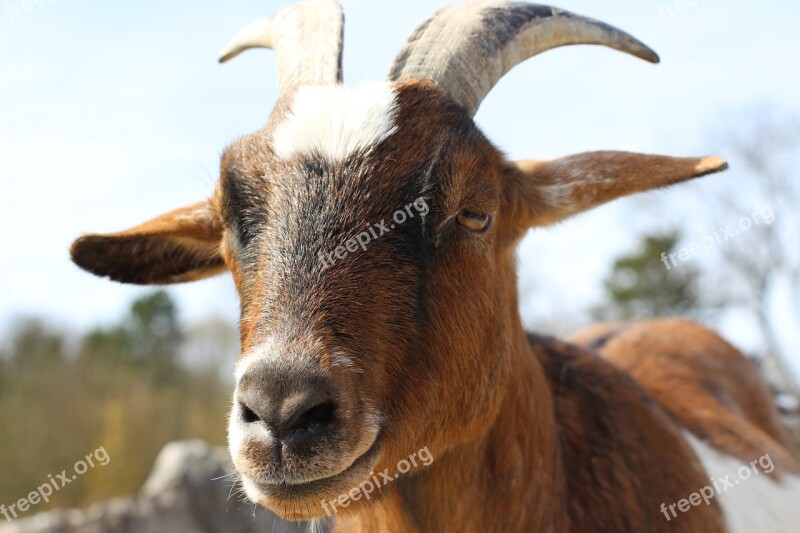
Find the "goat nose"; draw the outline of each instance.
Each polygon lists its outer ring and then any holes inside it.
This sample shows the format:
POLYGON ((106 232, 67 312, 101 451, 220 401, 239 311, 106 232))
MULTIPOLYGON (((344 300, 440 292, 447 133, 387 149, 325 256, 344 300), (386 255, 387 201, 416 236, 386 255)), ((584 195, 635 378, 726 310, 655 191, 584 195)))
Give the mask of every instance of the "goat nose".
POLYGON ((242 421, 247 425, 262 424, 266 425, 273 437, 288 444, 300 444, 323 434, 332 428, 335 418, 337 405, 329 385, 318 380, 305 383, 290 383, 291 386, 269 386, 261 379, 249 379, 245 376, 240 383, 237 392, 237 400, 239 404, 242 421))

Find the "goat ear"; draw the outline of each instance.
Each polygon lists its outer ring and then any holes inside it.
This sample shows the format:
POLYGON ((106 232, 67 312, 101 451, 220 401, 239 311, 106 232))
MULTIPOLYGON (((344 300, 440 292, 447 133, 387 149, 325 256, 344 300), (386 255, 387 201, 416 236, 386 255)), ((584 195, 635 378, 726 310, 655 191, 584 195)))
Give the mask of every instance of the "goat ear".
POLYGON ((221 221, 211 201, 205 201, 172 211, 128 230, 117 233, 100 235, 96 234, 85 235, 76 240, 71 247, 71 259, 80 267, 94 274, 120 282, 136 284, 165 284, 197 280, 223 272, 226 268, 220 252, 220 245, 223 231, 221 221))
POLYGON ((607 202, 635 193, 664 187, 702 176, 722 171, 727 168, 727 163, 719 157, 681 158, 620 152, 591 152, 548 161, 525 160, 513 163, 507 173, 507 196, 509 207, 508 211, 512 228, 521 232, 535 226, 549 225, 607 202))

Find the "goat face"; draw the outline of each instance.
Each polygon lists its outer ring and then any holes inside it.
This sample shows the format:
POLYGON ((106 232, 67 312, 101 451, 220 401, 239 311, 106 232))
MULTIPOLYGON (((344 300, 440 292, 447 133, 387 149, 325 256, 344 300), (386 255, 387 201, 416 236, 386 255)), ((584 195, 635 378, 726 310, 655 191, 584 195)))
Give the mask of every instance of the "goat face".
POLYGON ((514 292, 510 253, 497 220, 503 196, 503 161, 466 114, 432 83, 370 84, 353 90, 336 87, 306 87, 280 105, 265 130, 236 143, 226 154, 216 200, 223 223, 223 255, 235 278, 242 302, 242 357, 238 363, 236 400, 230 423, 231 451, 251 497, 292 518, 354 488, 374 471, 381 471, 426 445, 435 452, 484 431, 496 408, 494 380, 502 371, 510 323, 504 300, 514 292))
MULTIPOLYGON (((246 29, 223 55, 226 59, 251 46, 267 46, 279 49, 280 98, 265 128, 234 143, 223 155, 221 177, 213 197, 116 234, 83 236, 72 247, 73 261, 95 274, 130 283, 168 283, 193 280, 230 270, 241 298, 242 354, 237 364, 235 397, 229 428, 232 455, 249 497, 288 519, 322 516, 322 501, 335 499, 424 446, 435 456, 486 434, 500 407, 515 343, 525 342, 517 311, 513 246, 530 227, 546 225, 627 194, 665 186, 726 168, 719 158, 675 158, 614 152, 589 153, 550 161, 508 162, 486 139, 471 120, 481 100, 501 75, 519 61, 555 46, 582 43, 603 44, 655 62, 655 54, 633 38, 609 26, 552 8, 487 0, 444 10, 419 29, 398 57, 388 82, 347 89, 340 84, 341 13, 331 0, 310 0, 246 29), (440 51, 430 50, 440 40, 457 43, 440 51)), ((371 501, 352 498, 348 512, 371 501)))

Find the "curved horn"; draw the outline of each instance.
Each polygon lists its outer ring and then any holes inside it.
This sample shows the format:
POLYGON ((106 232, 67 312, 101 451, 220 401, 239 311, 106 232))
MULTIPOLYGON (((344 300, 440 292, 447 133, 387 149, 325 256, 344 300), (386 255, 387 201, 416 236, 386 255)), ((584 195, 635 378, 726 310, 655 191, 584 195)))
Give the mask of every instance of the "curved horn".
POLYGON ((575 44, 604 45, 654 63, 660 62, 655 52, 630 35, 602 22, 548 6, 496 0, 483 0, 451 6, 438 12, 412 34, 395 60, 389 77, 394 81, 418 78, 432 80, 447 90, 455 101, 464 106, 471 116, 475 115, 482 101, 502 76, 518 64, 542 52, 556 47, 575 44))
POLYGON ((276 50, 278 57, 279 94, 284 94, 301 85, 310 84, 336 84, 342 81, 341 63, 343 36, 343 13, 338 3, 332 0, 310 0, 285 8, 272 18, 259 20, 244 27, 220 54, 219 62, 225 62, 250 48, 268 48, 276 50))

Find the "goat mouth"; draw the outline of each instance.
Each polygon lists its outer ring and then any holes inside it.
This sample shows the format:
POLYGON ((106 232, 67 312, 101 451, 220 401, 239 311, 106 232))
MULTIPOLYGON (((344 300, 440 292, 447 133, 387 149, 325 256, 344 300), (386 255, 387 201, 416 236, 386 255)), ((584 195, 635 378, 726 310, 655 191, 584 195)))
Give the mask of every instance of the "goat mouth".
POLYGON ((305 499, 322 495, 331 495, 336 496, 341 493, 346 493, 357 486, 360 481, 367 479, 375 464, 380 450, 380 439, 376 438, 368 450, 354 460, 347 468, 336 474, 327 477, 306 481, 283 481, 276 483, 245 477, 245 488, 254 488, 261 498, 252 498, 259 502, 265 499, 284 503, 295 500, 305 499))

